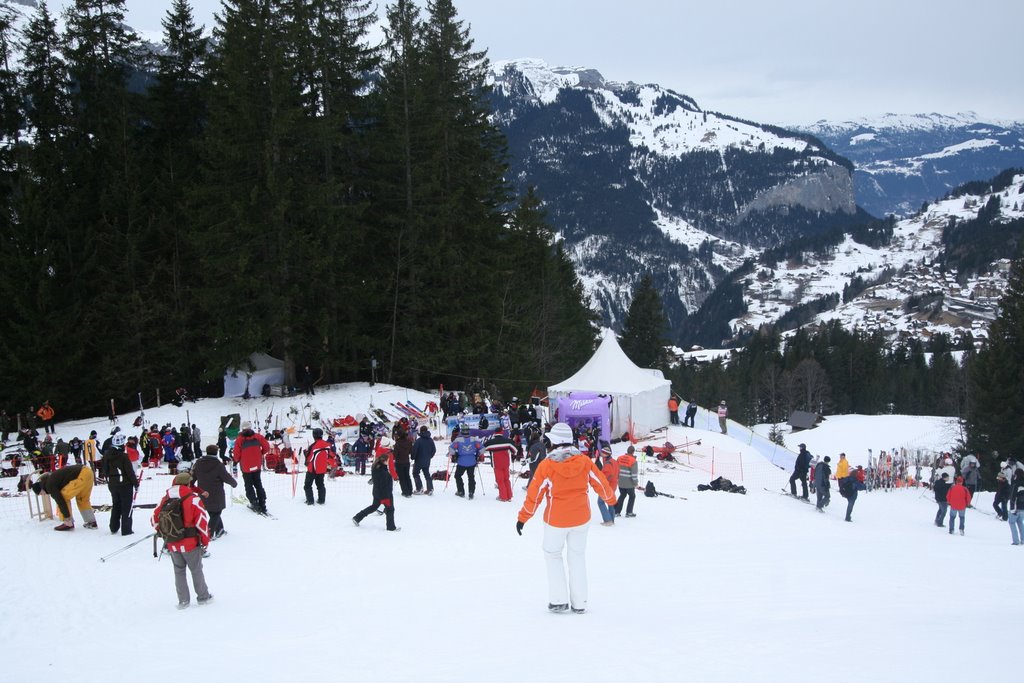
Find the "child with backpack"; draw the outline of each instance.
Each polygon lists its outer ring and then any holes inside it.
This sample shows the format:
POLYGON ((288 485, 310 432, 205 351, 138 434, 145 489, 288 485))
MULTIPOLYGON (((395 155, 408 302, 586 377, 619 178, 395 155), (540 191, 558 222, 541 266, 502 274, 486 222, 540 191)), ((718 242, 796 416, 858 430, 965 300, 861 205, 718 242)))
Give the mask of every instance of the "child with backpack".
POLYGON ((162 538, 173 565, 179 610, 189 608, 191 600, 186 574, 186 569, 191 573, 193 586, 200 606, 207 604, 213 599, 205 580, 202 561, 205 552, 210 542, 208 514, 198 491, 190 485, 191 475, 186 472, 175 475, 173 484, 167 491, 154 511, 152 524, 157 533, 154 539, 154 555, 156 538, 162 538))

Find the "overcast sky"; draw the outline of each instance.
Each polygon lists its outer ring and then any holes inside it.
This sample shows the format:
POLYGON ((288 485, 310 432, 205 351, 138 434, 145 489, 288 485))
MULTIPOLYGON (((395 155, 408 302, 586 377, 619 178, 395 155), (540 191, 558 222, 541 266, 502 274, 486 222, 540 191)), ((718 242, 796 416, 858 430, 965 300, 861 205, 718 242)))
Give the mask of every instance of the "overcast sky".
MULTIPOLYGON (((468 23, 477 48, 486 48, 492 61, 531 56, 555 65, 592 67, 613 80, 656 83, 692 97, 704 108, 765 123, 806 124, 825 118, 836 120, 887 113, 954 113, 973 110, 984 117, 1024 120, 1024 87, 1021 82, 1024 3, 1020 0, 840 0, 710 0, 683 2, 668 0, 454 0, 461 18, 468 23)), ((139 30, 158 31, 171 0, 127 0, 129 24, 139 30)), ((211 29, 220 0, 192 0, 197 20, 211 29)))

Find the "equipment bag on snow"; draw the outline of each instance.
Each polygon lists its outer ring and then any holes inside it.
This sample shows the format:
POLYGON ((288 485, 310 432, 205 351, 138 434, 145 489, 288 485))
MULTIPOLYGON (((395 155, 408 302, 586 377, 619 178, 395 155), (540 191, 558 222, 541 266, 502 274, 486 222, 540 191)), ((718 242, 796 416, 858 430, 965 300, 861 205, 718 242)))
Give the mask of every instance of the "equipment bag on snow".
POLYGON ((658 494, 652 481, 649 480, 646 484, 644 491, 645 497, 656 497, 658 494))

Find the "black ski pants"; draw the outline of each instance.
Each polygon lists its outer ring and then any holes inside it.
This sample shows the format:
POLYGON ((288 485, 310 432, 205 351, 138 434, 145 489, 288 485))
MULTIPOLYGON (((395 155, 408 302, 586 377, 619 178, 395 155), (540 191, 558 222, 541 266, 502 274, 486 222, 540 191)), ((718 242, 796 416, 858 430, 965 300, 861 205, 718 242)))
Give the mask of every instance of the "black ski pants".
POLYGON ((796 481, 800 481, 802 485, 802 496, 805 500, 809 498, 807 475, 806 471, 802 473, 794 472, 789 480, 790 487, 792 496, 796 496, 796 481))
POLYGON ((261 472, 258 470, 253 472, 246 472, 242 474, 246 496, 251 506, 256 510, 260 512, 266 512, 266 496, 261 479, 261 472))
POLYGON ((410 472, 410 465, 407 461, 406 463, 395 463, 395 467, 402 496, 407 497, 411 496, 413 488, 410 472))
POLYGON ((424 490, 421 481, 420 475, 422 474, 425 481, 425 489, 428 493, 433 491, 433 481, 430 474, 429 465, 422 466, 416 465, 413 469, 413 475, 416 491, 424 490))
POLYGON ((847 507, 845 519, 847 521, 852 521, 851 517, 853 509, 857 499, 857 491, 854 489, 848 494, 847 499, 848 502, 847 507))
POLYGON ((626 513, 632 515, 636 496, 634 487, 626 488, 619 487, 620 494, 615 507, 616 516, 622 513, 624 501, 628 498, 628 504, 626 504, 626 513))
POLYGON ((464 473, 468 475, 468 491, 470 495, 474 495, 476 486, 475 479, 475 466, 471 467, 466 467, 461 465, 457 465, 455 471, 455 475, 457 495, 464 495, 465 491, 462 477, 464 473))
POLYGON ((317 504, 325 504, 326 491, 324 483, 325 474, 318 474, 311 472, 305 472, 304 489, 307 504, 313 504, 314 500, 313 495, 313 486, 315 482, 317 492, 317 504))
POLYGON ((370 506, 365 508, 356 514, 354 518, 356 522, 361 522, 364 518, 378 510, 382 503, 384 504, 384 512, 386 520, 386 526, 387 530, 395 530, 395 508, 391 499, 381 500, 375 496, 370 506))
POLYGON ((222 514, 223 510, 208 510, 209 519, 208 530, 211 537, 213 537, 224 530, 222 519, 222 514))
POLYGON ((112 502, 109 527, 112 534, 120 530, 123 536, 132 534, 132 517, 134 488, 129 482, 127 484, 112 485, 108 486, 112 502))

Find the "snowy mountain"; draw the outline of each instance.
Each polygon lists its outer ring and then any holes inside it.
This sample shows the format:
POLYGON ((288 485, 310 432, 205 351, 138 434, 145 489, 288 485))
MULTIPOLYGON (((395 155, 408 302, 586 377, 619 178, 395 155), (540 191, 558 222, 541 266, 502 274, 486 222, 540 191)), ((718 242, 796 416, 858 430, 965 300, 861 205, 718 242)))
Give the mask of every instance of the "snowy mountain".
POLYGON ((831 148, 856 164, 854 182, 858 205, 875 216, 895 215, 905 216, 917 211, 923 203, 942 196, 962 183, 991 177, 1008 168, 1024 166, 1024 121, 987 121, 971 111, 950 116, 937 114, 901 115, 889 114, 877 119, 863 119, 840 122, 820 121, 812 125, 796 127, 821 139, 831 148))
POLYGON ((936 333, 946 333, 957 342, 968 333, 976 341, 984 340, 989 323, 998 315, 998 301, 1004 290, 1011 257, 1019 252, 1024 232, 1024 172, 1004 174, 990 183, 971 183, 963 190, 926 206, 925 210, 893 224, 891 240, 885 245, 867 246, 845 233, 838 244, 780 258, 760 258, 754 273, 738 278, 747 312, 729 322, 734 333, 752 332, 765 323, 777 323, 790 313, 789 326, 839 320, 845 328, 881 332, 893 341, 913 336, 926 340, 936 333), (803 316, 791 315, 801 306, 806 310, 803 316), (817 302, 819 311, 808 308, 817 302))
POLYGON ((620 324, 634 285, 642 274, 649 271, 661 291, 672 330, 677 330, 687 314, 694 312, 724 276, 762 248, 854 221, 859 217, 853 195, 851 165, 812 137, 704 111, 694 99, 656 85, 609 82, 592 69, 549 66, 540 60, 522 59, 492 64, 494 117, 509 139, 513 183, 534 185, 606 324, 620 324))

